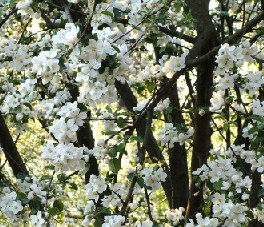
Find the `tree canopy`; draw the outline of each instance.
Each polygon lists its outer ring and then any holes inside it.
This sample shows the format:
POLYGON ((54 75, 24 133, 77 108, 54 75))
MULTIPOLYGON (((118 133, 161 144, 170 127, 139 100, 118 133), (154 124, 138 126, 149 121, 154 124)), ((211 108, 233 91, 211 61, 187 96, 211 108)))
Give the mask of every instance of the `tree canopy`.
POLYGON ((139 227, 172 226, 227 226, 231 227, 248 226, 262 226, 264 222, 264 176, 264 87, 263 68, 264 0, 67 0, 0 0, 0 210, 0 223, 5 225, 17 223, 26 226, 96 226, 111 227, 132 226, 139 227))

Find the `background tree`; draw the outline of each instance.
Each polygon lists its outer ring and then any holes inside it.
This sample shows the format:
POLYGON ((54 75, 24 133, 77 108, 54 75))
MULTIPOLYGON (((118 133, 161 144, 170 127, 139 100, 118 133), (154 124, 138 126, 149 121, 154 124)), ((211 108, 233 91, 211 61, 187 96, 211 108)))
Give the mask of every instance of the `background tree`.
POLYGON ((0 76, 1 85, 0 92, 0 142, 3 152, 0 178, 1 194, 0 205, 4 223, 16 220, 36 226, 49 226, 57 222, 67 223, 74 221, 85 226, 259 226, 264 222, 263 205, 263 183, 260 179, 264 169, 263 142, 264 117, 263 88, 263 34, 264 2, 254 0, 224 1, 195 0, 175 1, 96 1, 69 0, 43 1, 32 0, 14 1, 1 1, 0 76))

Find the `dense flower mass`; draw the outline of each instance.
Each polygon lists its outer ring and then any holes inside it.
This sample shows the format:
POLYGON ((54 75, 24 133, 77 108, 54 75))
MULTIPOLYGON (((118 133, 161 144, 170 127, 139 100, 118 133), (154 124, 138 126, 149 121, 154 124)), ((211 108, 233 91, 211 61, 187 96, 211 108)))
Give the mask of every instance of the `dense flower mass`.
POLYGON ((215 226, 242 227, 264 224, 264 147, 264 73, 263 28, 264 24, 263 1, 247 0, 196 1, 160 0, 106 0, 102 1, 72 0, 63 1, 11 0, 0 0, 0 205, 0 226, 44 226, 131 227, 184 226, 188 227, 215 226))
POLYGON ((0 206, 1 208, 1 212, 3 212, 11 221, 17 220, 17 216, 16 216, 19 212, 23 210, 23 207, 20 200, 16 200, 17 196, 17 193, 14 191, 11 192, 9 188, 3 188, 2 191, 0 206))
POLYGON ((170 123, 166 123, 164 128, 161 129, 161 133, 157 139, 161 141, 161 145, 164 146, 167 142, 169 146, 169 148, 173 148, 174 147, 174 143, 178 143, 181 145, 183 145, 192 135, 193 137, 193 132, 194 132, 192 128, 189 128, 187 132, 186 133, 182 132, 179 132, 176 127, 172 126, 174 125, 170 123))
MULTIPOLYGON (((84 156, 84 152, 85 148, 82 148, 76 147, 71 143, 65 144, 60 144, 56 145, 58 146, 54 146, 54 144, 47 144, 47 146, 43 147, 43 149, 42 158, 46 160, 50 160, 55 167, 64 171, 71 170, 81 170, 83 169, 85 164, 83 159, 86 159, 87 162, 87 157, 84 156)), ((88 158, 89 160, 89 155, 88 158)))

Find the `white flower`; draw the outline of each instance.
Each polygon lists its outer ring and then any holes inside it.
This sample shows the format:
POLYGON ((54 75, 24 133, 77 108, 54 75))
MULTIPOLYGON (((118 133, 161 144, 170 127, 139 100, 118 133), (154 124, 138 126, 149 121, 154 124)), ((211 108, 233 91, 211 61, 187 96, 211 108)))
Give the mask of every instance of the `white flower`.
MULTIPOLYGON (((59 44, 63 44, 67 45, 71 47, 73 47, 73 45, 77 43, 78 39, 78 34, 80 30, 78 26, 77 26, 73 23, 66 23, 65 28, 66 29, 61 29, 61 30, 57 32, 57 34, 52 37, 52 41, 55 45, 59 44)), ((78 3, 78 1, 74 1, 77 3, 78 3)))
POLYGON ((18 2, 16 6, 18 9, 24 9, 29 7, 33 2, 33 0, 22 0, 18 2))
POLYGON ((142 177, 143 175, 144 182, 146 185, 152 188, 152 190, 157 190, 160 186, 159 182, 164 182, 167 176, 167 175, 163 170, 162 168, 156 169, 158 170, 154 169, 152 166, 148 168, 144 168, 141 172, 142 177))
POLYGON ((234 81, 235 77, 232 75, 230 75, 226 73, 224 73, 224 75, 219 81, 216 89, 218 90, 222 90, 222 91, 229 88, 233 88, 234 86, 234 81))
POLYGON ((42 76, 42 80, 43 84, 46 84, 51 81, 54 80, 54 74, 55 74, 59 71, 60 67, 59 64, 59 60, 55 58, 57 55, 57 50, 53 50, 49 51, 43 51, 39 53, 39 55, 32 58, 32 64, 33 64, 32 68, 33 72, 36 72, 38 76, 42 76))
POLYGON ((89 200, 86 205, 85 208, 84 212, 86 215, 94 211, 95 210, 95 206, 93 201, 91 200, 89 200))
POLYGON ((171 56, 169 60, 165 62, 164 67, 163 66, 162 70, 168 77, 170 77, 175 73, 179 71, 184 68, 185 68, 185 58, 188 53, 189 52, 185 52, 182 56, 178 57, 174 56, 171 56))
POLYGON ((217 205, 221 204, 225 202, 225 194, 215 193, 213 196, 212 203, 213 201, 213 204, 217 205))
POLYGON ((41 211, 38 211, 36 215, 30 215, 30 224, 35 227, 40 227, 44 226, 45 222, 45 219, 43 218, 42 217, 41 211))
POLYGON ((263 118, 264 114, 264 102, 260 102, 260 100, 254 100, 253 103, 253 114, 255 115, 262 116, 263 118))
POLYGON ((101 177, 94 176, 96 175, 91 175, 89 181, 89 183, 85 186, 85 190, 89 199, 95 200, 95 202, 97 202, 99 198, 99 194, 100 194, 106 190, 107 186, 105 180, 100 178, 101 177))
POLYGON ((54 121, 52 126, 49 127, 49 130, 54 136, 57 140, 63 143, 75 142, 77 140, 76 131, 78 130, 78 126, 74 120, 73 119, 69 119, 66 123, 66 119, 62 117, 58 120, 54 121))
POLYGON ((8 187, 4 188, 3 189, 4 194, 0 194, 0 204, 1 212, 7 216, 10 220, 11 221, 13 221, 17 219, 16 214, 23 210, 23 207, 20 200, 16 200, 17 196, 17 194, 15 191, 11 191, 8 187))
POLYGON ((121 227, 124 222, 125 222, 125 218, 123 216, 119 215, 112 215, 110 216, 105 216, 105 221, 102 226, 103 227, 121 227))
POLYGON ((161 141, 161 145, 163 146, 168 143, 170 149, 174 147, 174 143, 178 143, 181 145, 182 145, 189 140, 189 138, 193 135, 194 131, 192 128, 189 128, 187 132, 179 132, 176 127, 172 127, 174 126, 170 123, 165 123, 165 127, 161 129, 161 132, 157 139, 157 140, 161 141))
POLYGON ((33 0, 20 0, 22 1, 18 1, 16 5, 17 9, 18 9, 18 13, 19 13, 23 16, 27 15, 29 15, 27 14, 32 15, 34 12, 30 6, 33 2, 33 0))
POLYGON ((153 222, 151 221, 144 221, 141 223, 137 224, 137 226, 135 227, 152 227, 153 226, 153 222))
POLYGON ((76 101, 72 103, 69 102, 64 105, 66 106, 61 107, 60 111, 57 112, 57 115, 60 115, 62 117, 69 118, 73 120, 79 127, 83 125, 84 123, 84 121, 83 120, 87 118, 87 114, 84 112, 80 112, 80 110, 77 106, 77 102, 76 101))
POLYGON ((167 176, 167 175, 162 168, 159 168, 154 174, 158 181, 165 182, 165 180, 167 176))
POLYGON ((55 146, 52 144, 48 144, 45 146, 43 148, 42 158, 51 161, 53 165, 55 165, 57 169, 66 170, 80 170, 84 169, 85 164, 83 160, 82 159, 84 158, 84 154, 83 154, 86 149, 87 148, 79 147, 75 147, 72 143, 64 144, 62 143, 55 146))
POLYGON ((80 0, 66 0, 70 3, 76 4, 79 3, 80 0))
POLYGON ((183 213, 185 210, 185 208, 181 207, 180 208, 171 210, 166 212, 166 218, 170 221, 171 221, 174 226, 176 226, 179 222, 179 221, 184 219, 183 213))

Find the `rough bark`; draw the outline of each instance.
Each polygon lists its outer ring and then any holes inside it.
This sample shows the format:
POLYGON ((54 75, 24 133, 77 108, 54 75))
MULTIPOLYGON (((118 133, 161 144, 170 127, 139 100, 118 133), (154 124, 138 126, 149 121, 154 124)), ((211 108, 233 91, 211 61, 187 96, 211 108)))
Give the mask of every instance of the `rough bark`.
MULTIPOLYGON (((172 208, 177 208, 182 207, 186 208, 188 203, 189 185, 188 167, 186 150, 185 145, 181 145, 177 142, 173 148, 169 149, 169 162, 171 174, 172 184, 172 208)), ((184 119, 180 110, 180 106, 177 88, 177 83, 171 90, 169 98, 174 108, 171 114, 172 120, 173 125, 175 126, 178 124, 184 123, 184 119)))
MULTIPOLYGON (((202 117, 199 113, 199 108, 208 108, 210 105, 210 99, 212 95, 214 60, 214 56, 210 56, 205 63, 200 64, 197 68, 197 79, 196 90, 197 94, 195 103, 196 111, 194 116, 195 124, 195 131, 193 141, 193 149, 191 165, 191 172, 195 171, 205 163, 206 163, 211 143, 210 142, 211 131, 210 128, 210 113, 206 112, 202 117)), ((208 9, 209 1, 201 0, 194 1, 186 0, 186 2, 191 11, 193 17, 196 21, 197 41, 190 53, 187 60, 202 56, 214 48, 218 44, 216 31, 209 15, 208 9)), ((191 218, 195 213, 200 211, 202 203, 202 188, 196 186, 196 183, 191 176, 190 186, 189 201, 186 216, 191 218)))

